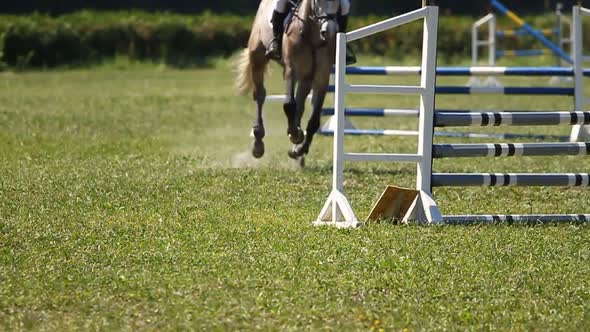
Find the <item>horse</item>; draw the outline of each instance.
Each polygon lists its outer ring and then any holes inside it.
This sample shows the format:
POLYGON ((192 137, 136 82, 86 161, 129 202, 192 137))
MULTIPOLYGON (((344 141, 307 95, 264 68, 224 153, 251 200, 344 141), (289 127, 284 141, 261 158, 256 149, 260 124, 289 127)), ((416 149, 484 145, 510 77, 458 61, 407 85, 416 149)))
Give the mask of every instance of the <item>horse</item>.
MULTIPOLYGON (((292 11, 292 19, 283 33, 282 56, 279 63, 283 68, 286 96, 283 107, 287 120, 287 134, 293 145, 288 152, 289 158, 298 159, 302 164, 304 155, 308 153, 314 135, 320 127, 321 111, 328 88, 331 71, 334 63, 338 28, 335 15, 329 14, 330 10, 339 5, 339 0, 300 0, 292 11), (305 132, 301 129, 301 121, 307 97, 312 90, 312 110, 305 132)), ((261 0, 249 38, 248 45, 240 54, 237 66, 236 88, 241 95, 245 95, 252 90, 252 96, 257 105, 256 118, 252 128, 252 155, 256 158, 261 158, 264 154, 264 142, 265 130, 263 122, 263 107, 266 97, 266 90, 264 84, 264 74, 270 60, 265 57, 266 48, 273 37, 270 21, 273 0, 261 0)))

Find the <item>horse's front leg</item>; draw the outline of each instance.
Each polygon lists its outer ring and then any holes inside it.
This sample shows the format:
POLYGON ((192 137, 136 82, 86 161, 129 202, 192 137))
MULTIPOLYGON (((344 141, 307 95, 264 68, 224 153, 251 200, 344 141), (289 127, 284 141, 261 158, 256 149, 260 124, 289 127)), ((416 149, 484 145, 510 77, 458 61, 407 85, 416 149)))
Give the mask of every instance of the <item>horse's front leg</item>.
POLYGON ((290 155, 292 154, 292 158, 296 158, 308 153, 309 152, 309 148, 313 140, 313 137, 320 127, 321 115, 324 102, 327 90, 328 83, 323 84, 314 84, 313 94, 312 99, 313 110, 307 125, 305 138, 303 142, 295 147, 290 155))
MULTIPOLYGON (((295 98, 296 96, 296 115, 297 127, 300 128, 301 126, 301 119, 303 115, 305 108, 306 100, 311 90, 312 84, 311 80, 306 79, 299 81, 295 98)), ((293 148, 288 153, 290 157, 294 159, 300 156, 296 152, 297 148, 304 140, 305 133, 304 135, 302 131, 302 135, 298 141, 299 142, 293 142, 294 144, 293 148)))
POLYGON ((303 132, 300 126, 300 116, 297 115, 298 111, 297 102, 295 98, 295 90, 296 80, 292 69, 287 66, 285 70, 286 94, 286 99, 283 108, 288 121, 288 128, 287 133, 290 139, 293 144, 298 144, 302 142, 304 138, 303 132))

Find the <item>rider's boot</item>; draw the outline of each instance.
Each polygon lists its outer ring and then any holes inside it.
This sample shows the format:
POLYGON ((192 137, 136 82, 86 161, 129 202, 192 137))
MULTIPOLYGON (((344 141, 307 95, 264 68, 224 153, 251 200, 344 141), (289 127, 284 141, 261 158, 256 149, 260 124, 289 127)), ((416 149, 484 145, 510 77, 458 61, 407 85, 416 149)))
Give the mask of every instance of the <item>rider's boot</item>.
POLYGON ((266 51, 265 56, 270 59, 279 60, 281 59, 282 47, 282 38, 284 30, 284 21, 288 13, 281 13, 275 10, 272 16, 271 21, 273 29, 273 38, 269 44, 266 51))
MULTIPOLYGON (((353 50, 347 42, 346 49, 346 65, 350 65, 356 63, 357 59, 355 54, 353 50)), ((347 15, 340 15, 338 16, 339 20, 339 32, 345 32, 347 31, 348 21, 349 16, 347 15)))

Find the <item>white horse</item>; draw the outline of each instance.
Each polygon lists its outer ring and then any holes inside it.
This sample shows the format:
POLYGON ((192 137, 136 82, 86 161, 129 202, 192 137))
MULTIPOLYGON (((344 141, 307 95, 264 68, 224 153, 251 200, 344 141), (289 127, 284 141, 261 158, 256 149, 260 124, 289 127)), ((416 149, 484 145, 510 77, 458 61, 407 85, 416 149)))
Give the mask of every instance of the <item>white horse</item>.
MULTIPOLYGON (((307 154, 314 135, 320 127, 321 111, 328 87, 331 70, 335 60, 335 43, 338 26, 335 15, 339 4, 339 0, 301 0, 294 9, 292 19, 283 36, 281 65, 284 69, 284 79, 286 83, 286 99, 283 106, 287 118, 288 128, 287 133, 293 145, 288 154, 295 159, 307 154), (307 96, 313 90, 312 100, 313 110, 307 126, 305 135, 301 127, 301 121, 307 96)), ((248 47, 244 49, 238 62, 238 76, 235 84, 242 96, 253 90, 253 98, 257 103, 257 116, 252 130, 254 138, 252 151, 253 157, 260 158, 264 153, 263 139, 265 135, 262 111, 266 95, 264 84, 264 73, 269 60, 265 56, 266 49, 273 37, 272 28, 269 23, 269 18, 272 12, 272 0, 263 0, 260 4, 249 39, 248 47)))

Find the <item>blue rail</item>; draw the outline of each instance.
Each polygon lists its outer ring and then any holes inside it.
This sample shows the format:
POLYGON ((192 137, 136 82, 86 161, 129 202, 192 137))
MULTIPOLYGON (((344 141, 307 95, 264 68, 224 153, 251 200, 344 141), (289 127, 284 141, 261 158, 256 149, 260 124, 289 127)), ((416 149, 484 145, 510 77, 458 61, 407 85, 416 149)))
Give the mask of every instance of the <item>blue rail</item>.
MULTIPOLYGON (((437 67, 436 74, 440 76, 459 76, 490 75, 517 76, 573 76, 574 72, 572 68, 562 67, 437 67)), ((351 75, 419 75, 421 72, 419 67, 399 67, 377 66, 352 66, 346 68, 346 74, 351 75)), ((584 76, 590 77, 590 69, 584 69, 584 76)))

